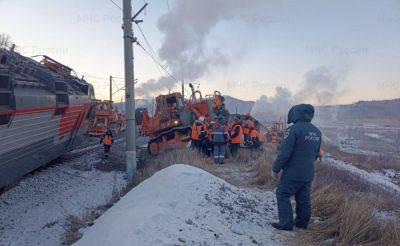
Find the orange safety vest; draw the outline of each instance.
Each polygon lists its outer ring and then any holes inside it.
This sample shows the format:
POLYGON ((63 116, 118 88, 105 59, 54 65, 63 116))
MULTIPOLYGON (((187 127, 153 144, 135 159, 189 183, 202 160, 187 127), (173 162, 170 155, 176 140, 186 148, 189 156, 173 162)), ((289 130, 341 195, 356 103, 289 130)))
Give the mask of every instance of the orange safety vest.
POLYGON ((106 145, 111 145, 112 141, 112 137, 110 135, 106 135, 103 140, 103 144, 106 145))
POLYGON ((248 135, 250 133, 250 129, 246 127, 243 127, 243 134, 248 135))
POLYGON ((197 125, 195 122, 192 127, 191 139, 194 140, 200 140, 199 135, 200 137, 201 129, 204 126, 202 125, 197 125))
POLYGON ((251 136, 252 138, 257 137, 260 142, 263 142, 265 140, 261 134, 258 132, 260 131, 254 130, 251 131, 251 136))
POLYGON ((243 131, 242 126, 238 125, 235 125, 233 128, 234 131, 236 127, 239 127, 239 134, 235 137, 231 139, 231 143, 235 144, 239 144, 243 142, 243 131))

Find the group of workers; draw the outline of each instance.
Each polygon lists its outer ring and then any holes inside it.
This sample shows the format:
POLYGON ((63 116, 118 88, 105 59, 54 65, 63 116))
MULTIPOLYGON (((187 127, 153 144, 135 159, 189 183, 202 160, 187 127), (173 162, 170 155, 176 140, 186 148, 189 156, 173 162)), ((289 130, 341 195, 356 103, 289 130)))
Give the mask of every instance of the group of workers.
MULTIPOLYGON (((293 125, 286 129, 281 147, 272 168, 273 179, 279 179, 276 191, 279 221, 270 224, 278 230, 284 230, 291 231, 295 227, 303 229, 307 229, 311 215, 311 188, 314 177, 315 168, 314 164, 317 159, 321 159, 323 152, 321 149, 321 141, 322 135, 320 130, 315 126, 311 122, 314 116, 314 106, 307 104, 301 104, 292 107, 288 114, 288 118, 287 123, 293 125), (296 204, 296 217, 294 220, 292 204, 290 199, 294 195, 296 204)), ((229 142, 229 144, 233 159, 237 158, 238 150, 240 144, 250 141, 260 135, 253 119, 248 115, 243 123, 236 117, 229 128, 223 117, 219 117, 214 125, 212 121, 209 126, 204 120, 204 117, 200 117, 193 126, 192 136, 193 146, 202 151, 206 142, 211 142, 214 147, 214 162, 222 164, 224 159, 226 150, 229 142)))
POLYGON ((239 152, 239 148, 241 144, 254 149, 259 149, 265 140, 265 137, 260 132, 255 120, 248 114, 243 121, 236 117, 233 120, 229 126, 225 117, 221 116, 218 116, 216 122, 212 121, 208 124, 203 116, 196 120, 192 127, 191 137, 192 147, 210 157, 213 153, 214 163, 217 164, 223 164, 228 148, 233 159, 236 160, 239 152))
MULTIPOLYGON (((294 124, 288 128, 287 127, 281 148, 272 168, 273 179, 280 179, 278 185, 276 192, 279 220, 271 225, 278 230, 287 230, 291 231, 295 227, 307 229, 311 214, 311 188, 314 176, 314 162, 322 157, 321 142, 321 131, 311 123, 314 113, 314 106, 307 104, 301 104, 292 107, 288 114, 288 124, 294 124), (293 218, 293 210, 290 197, 294 196, 296 201, 296 219, 293 218)), ((223 164, 228 147, 234 160, 238 157, 238 150, 241 144, 245 145, 250 143, 253 147, 261 145, 263 140, 254 120, 250 115, 247 115, 245 120, 241 121, 235 117, 229 127, 226 120, 222 115, 218 117, 216 122, 211 121, 209 125, 206 121, 204 117, 201 117, 193 124, 191 136, 192 146, 210 157, 212 152, 215 164, 223 164)), ((105 158, 107 158, 113 139, 112 133, 109 129, 100 139, 100 143, 104 145, 105 158)))

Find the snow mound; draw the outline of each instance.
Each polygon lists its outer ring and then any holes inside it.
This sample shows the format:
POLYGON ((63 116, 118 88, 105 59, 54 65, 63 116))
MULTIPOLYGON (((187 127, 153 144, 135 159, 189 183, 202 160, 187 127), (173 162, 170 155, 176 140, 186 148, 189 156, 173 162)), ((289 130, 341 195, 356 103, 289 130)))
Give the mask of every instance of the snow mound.
POLYGON ((85 230, 82 238, 74 245, 242 245, 260 244, 265 245, 276 245, 285 244, 285 235, 277 234, 268 223, 276 219, 275 202, 274 194, 270 192, 260 192, 236 188, 223 180, 195 167, 181 164, 176 164, 162 170, 143 182, 132 190, 97 220, 93 226, 85 230))

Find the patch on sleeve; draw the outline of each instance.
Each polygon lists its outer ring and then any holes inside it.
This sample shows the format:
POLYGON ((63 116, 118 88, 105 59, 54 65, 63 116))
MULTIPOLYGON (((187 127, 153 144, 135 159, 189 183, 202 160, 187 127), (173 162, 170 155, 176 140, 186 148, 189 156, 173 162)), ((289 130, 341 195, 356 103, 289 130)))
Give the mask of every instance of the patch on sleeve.
POLYGON ((285 139, 289 136, 291 129, 291 127, 290 127, 286 129, 284 135, 284 139, 285 139))

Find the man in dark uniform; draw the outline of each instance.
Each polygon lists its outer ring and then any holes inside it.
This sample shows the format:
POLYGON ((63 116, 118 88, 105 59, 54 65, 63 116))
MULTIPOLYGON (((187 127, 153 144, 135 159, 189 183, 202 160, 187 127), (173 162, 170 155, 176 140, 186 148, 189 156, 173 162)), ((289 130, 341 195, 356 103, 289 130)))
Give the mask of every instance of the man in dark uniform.
POLYGON ((310 196, 312 183, 314 176, 314 163, 319 156, 321 145, 321 131, 315 126, 311 122, 314 115, 314 106, 307 104, 300 104, 291 108, 288 115, 288 124, 294 123, 291 127, 287 129, 284 140, 277 158, 273 166, 273 174, 276 179, 282 169, 282 174, 276 191, 279 219, 279 223, 272 223, 273 227, 280 230, 293 230, 293 226, 304 229, 307 229, 311 214, 311 200, 310 196), (290 197, 295 195, 296 205, 296 218, 293 222, 293 212, 290 197))
POLYGON ((214 125, 214 126, 212 130, 212 140, 214 147, 214 163, 217 164, 223 164, 226 153, 227 147, 227 143, 229 142, 229 138, 230 136, 228 131, 228 127, 226 124, 225 118, 223 116, 219 116, 217 121, 214 125))

